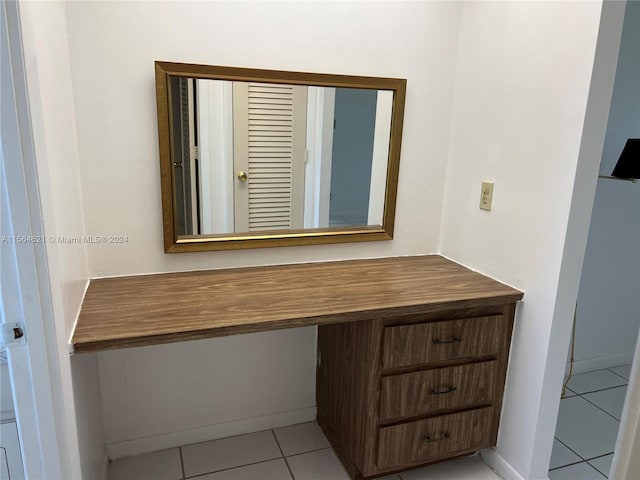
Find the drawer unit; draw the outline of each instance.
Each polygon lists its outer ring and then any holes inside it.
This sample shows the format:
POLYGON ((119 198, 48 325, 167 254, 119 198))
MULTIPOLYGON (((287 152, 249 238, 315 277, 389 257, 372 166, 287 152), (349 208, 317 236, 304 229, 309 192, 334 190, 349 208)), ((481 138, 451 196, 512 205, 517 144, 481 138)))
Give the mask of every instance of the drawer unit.
POLYGON ((487 304, 439 305, 431 311, 417 312, 412 310, 396 315, 391 311, 373 315, 370 320, 318 327, 317 406, 318 421, 353 480, 371 479, 474 452, 496 444, 515 308, 515 302, 488 305, 487 304))
POLYGON ((453 456, 458 452, 463 453, 491 446, 491 437, 488 433, 491 419, 491 407, 487 407, 454 414, 439 416, 423 420, 405 423, 380 429, 378 448, 378 466, 382 468, 406 465, 436 461, 448 456, 453 456))
POLYGON ((384 422, 443 411, 492 404, 498 369, 498 361, 488 361, 451 367, 439 368, 383 377, 381 381, 381 394, 380 421, 384 422))
POLYGON ((383 365, 385 369, 425 364, 476 357, 495 356, 499 353, 501 346, 499 333, 502 319, 501 315, 490 316, 398 326, 386 327, 384 334, 383 365))

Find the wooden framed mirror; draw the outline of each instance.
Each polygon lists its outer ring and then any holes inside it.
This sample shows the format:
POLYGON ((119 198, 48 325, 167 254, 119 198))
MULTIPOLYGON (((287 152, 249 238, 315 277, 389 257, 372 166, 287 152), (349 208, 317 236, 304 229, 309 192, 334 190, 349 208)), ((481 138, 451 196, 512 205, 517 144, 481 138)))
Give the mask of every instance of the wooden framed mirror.
POLYGON ((384 240, 392 240, 393 234, 406 84, 404 79, 321 74, 175 63, 156 61, 155 66, 165 253, 384 240))

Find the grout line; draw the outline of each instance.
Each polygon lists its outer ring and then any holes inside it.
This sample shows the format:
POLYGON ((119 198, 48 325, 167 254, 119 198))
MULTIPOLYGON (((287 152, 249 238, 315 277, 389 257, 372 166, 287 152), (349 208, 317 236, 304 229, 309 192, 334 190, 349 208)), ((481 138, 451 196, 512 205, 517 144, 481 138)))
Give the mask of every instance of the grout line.
MULTIPOLYGON (((565 443, 560 440, 559 438, 555 437, 553 438, 556 440, 567 448, 573 453, 578 456, 578 457, 584 461, 587 461, 582 456, 570 447, 565 443)), ((578 463, 577 461, 576 463, 578 463)))
POLYGON ((592 468, 601 474, 606 478, 608 479, 609 473, 606 474, 598 469, 597 467, 589 462, 587 462, 592 468))
POLYGON ((194 476, 188 477, 184 480, 189 480, 201 478, 215 473, 219 473, 233 470, 249 466, 261 464, 269 462, 280 459, 282 457, 277 457, 268 459, 237 466, 214 471, 200 474, 194 476))
POLYGON ((594 457, 592 457, 588 459, 585 460, 588 461, 588 462, 594 460, 610 455, 614 454, 614 452, 613 451, 594 457))
MULTIPOLYGON (((595 470, 606 478, 608 479, 608 476, 603 473, 599 470, 593 465, 586 460, 583 460, 583 461, 571 463, 563 466, 554 468, 549 470, 549 472, 553 471, 570 466, 579 465, 579 464, 584 463, 595 470)), ((593 457, 596 458, 600 458, 598 457, 593 457)))
POLYGON ((292 480, 295 480, 293 473, 282 448, 276 434, 274 429, 271 430, 277 445, 281 453, 292 480))
POLYGON ((568 463, 569 464, 559 466, 552 469, 549 469, 549 472, 563 468, 569 466, 576 465, 580 463, 585 463, 588 461, 585 459, 579 454, 566 444, 556 437, 554 437, 554 440, 558 440, 557 441, 568 449, 577 456, 580 460, 576 462, 568 463))
POLYGON ((559 466, 549 470, 549 471, 556 470, 568 466, 574 465, 585 462, 587 463, 593 460, 601 458, 615 453, 613 451, 609 452, 593 457, 585 458, 579 454, 566 444, 556 437, 553 438, 563 445, 573 453, 578 456, 582 460, 559 466))
POLYGON ((597 472, 604 476, 604 477, 608 479, 608 476, 599 471, 599 470, 588 462, 589 461, 584 460, 584 461, 572 463, 561 467, 557 467, 553 469, 550 469, 549 472, 553 471, 570 466, 578 465, 582 463, 584 463, 595 470, 597 472))
MULTIPOLYGON (((616 366, 604 368, 597 370, 593 370, 579 374, 578 375, 590 373, 605 371, 612 373, 618 377, 625 380, 626 382, 624 385, 614 386, 582 393, 574 392, 578 395, 582 395, 590 393, 593 393, 606 390, 613 388, 618 388, 619 386, 623 386, 628 385, 629 379, 624 377, 617 373, 610 370, 612 368, 616 368, 627 365, 619 365, 616 366)), ((568 386, 565 388, 570 389, 570 387, 568 386)))
POLYGON ((616 417, 599 406, 587 398, 583 398, 583 396, 581 395, 579 396, 582 398, 590 404, 594 406, 598 409, 618 422, 618 428, 619 430, 620 423, 620 419, 616 418, 616 417))
MULTIPOLYGON (((580 393, 575 392, 575 395, 571 397, 565 397, 561 399, 578 397, 582 398, 587 402, 618 422, 618 430, 620 425, 620 420, 599 406, 592 402, 583 396, 593 393, 619 388, 628 385, 629 380, 625 378, 621 375, 607 368, 605 369, 601 369, 609 372, 626 381, 628 383, 621 385, 619 385, 592 391, 580 393)), ((605 453, 592 458, 586 459, 581 455, 579 454, 568 445, 556 437, 553 438, 583 460, 576 462, 570 463, 566 465, 559 466, 549 470, 550 471, 581 463, 586 463, 599 473, 608 478, 608 474, 606 475, 590 463, 590 461, 596 459, 612 454, 613 452, 605 453)), ((573 392, 568 386, 567 389, 573 392)))
MULTIPOLYGON (((270 430, 270 428, 264 428, 260 430, 247 432, 205 440, 197 441, 180 446, 183 447, 212 442, 225 439, 261 433, 270 430)), ((283 412, 275 412, 269 415, 274 415, 291 412, 298 412, 304 410, 308 410, 316 407, 314 406, 298 408, 283 412)), ((201 427, 210 427, 234 423, 231 421, 225 421, 227 422, 222 422, 204 425, 201 427)), ((144 436, 134 438, 126 441, 151 439, 155 437, 155 435, 142 435, 144 436)), ((186 428, 184 429, 179 429, 169 433, 181 433, 190 431, 192 429, 186 428)), ((244 420, 250 420, 263 417, 259 415, 255 415, 244 420)), ((294 424, 297 425, 314 422, 314 420, 303 422, 294 424)), ((115 442, 109 445, 119 444, 124 442, 115 442)), ((163 450, 176 447, 163 448, 163 450)), ((277 428, 284 428, 288 425, 277 428)))
POLYGON ((596 393, 626 386, 628 386, 628 382, 624 384, 608 387, 594 390, 581 393, 577 393, 575 394, 581 396, 584 395, 590 394, 592 393, 596 393))
POLYGON ((290 455, 287 457, 284 458, 289 458, 315 452, 332 449, 331 445, 330 447, 325 447, 317 449, 307 451, 294 454, 290 455))
POLYGON ((620 374, 610 369, 613 368, 619 368, 620 366, 616 367, 612 367, 605 369, 612 373, 616 375, 621 378, 622 378, 628 382, 629 380, 629 378, 627 378, 620 374))
POLYGON ((179 447, 178 448, 182 474, 182 478, 185 479, 186 477, 184 463, 183 457, 182 446, 181 446, 179 447))
POLYGON ((577 464, 584 463, 589 463, 585 460, 581 460, 576 462, 575 462, 564 465, 563 465, 549 469, 549 472, 553 471, 570 466, 579 465, 577 464))
POLYGON ((504 477, 492 466, 487 463, 484 458, 481 452, 479 451, 466 458, 471 458, 475 457, 479 458, 482 464, 490 470, 494 475, 496 479, 501 480, 505 480, 505 477, 504 477))

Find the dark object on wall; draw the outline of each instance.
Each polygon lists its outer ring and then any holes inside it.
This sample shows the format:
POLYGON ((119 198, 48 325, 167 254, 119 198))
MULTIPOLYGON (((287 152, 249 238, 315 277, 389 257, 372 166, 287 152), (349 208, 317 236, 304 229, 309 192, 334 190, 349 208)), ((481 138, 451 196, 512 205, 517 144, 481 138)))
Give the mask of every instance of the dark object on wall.
POLYGON ((612 173, 613 178, 614 177, 629 179, 640 179, 640 139, 628 139, 615 167, 612 173))

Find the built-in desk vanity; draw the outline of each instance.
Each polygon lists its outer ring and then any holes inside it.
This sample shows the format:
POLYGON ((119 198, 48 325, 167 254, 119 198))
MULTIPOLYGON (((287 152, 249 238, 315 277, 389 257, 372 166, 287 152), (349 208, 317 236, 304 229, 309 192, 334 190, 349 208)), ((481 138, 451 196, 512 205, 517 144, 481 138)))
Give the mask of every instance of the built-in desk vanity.
POLYGON ((72 341, 74 354, 305 326, 318 325, 317 405, 318 421, 353 478, 372 477, 466 454, 496 443, 515 307, 523 293, 439 256, 419 256, 136 276, 91 280, 72 341))

